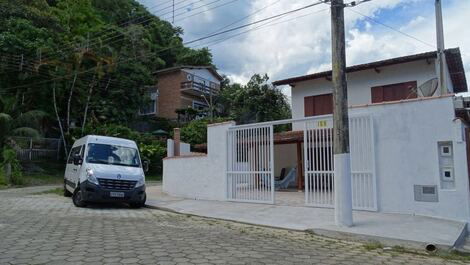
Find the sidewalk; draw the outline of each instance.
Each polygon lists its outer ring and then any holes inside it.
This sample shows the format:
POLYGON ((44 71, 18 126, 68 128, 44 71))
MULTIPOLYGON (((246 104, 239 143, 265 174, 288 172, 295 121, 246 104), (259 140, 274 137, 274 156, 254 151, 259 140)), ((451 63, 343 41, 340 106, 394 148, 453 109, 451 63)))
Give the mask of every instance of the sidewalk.
POLYGON ((170 196, 162 192, 162 185, 147 187, 147 206, 154 208, 172 211, 181 213, 265 226, 302 231, 308 230, 320 235, 341 239, 367 241, 377 241, 389 246, 399 245, 423 249, 426 244, 433 244, 441 248, 451 248, 462 243, 466 233, 466 224, 462 222, 451 221, 428 217, 397 214, 389 214, 359 211, 354 211, 354 226, 350 228, 339 227, 334 224, 334 213, 333 209, 307 207, 258 204, 215 201, 194 200, 170 196))

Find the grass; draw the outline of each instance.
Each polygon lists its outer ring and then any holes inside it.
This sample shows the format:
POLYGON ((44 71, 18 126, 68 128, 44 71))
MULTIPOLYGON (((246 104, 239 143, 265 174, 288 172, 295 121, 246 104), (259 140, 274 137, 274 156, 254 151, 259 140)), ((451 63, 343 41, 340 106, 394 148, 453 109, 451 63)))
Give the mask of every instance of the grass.
POLYGON ((379 242, 375 242, 375 241, 373 242, 369 242, 364 244, 363 247, 367 250, 383 249, 385 247, 379 242))
POLYGON ((64 192, 63 188, 56 188, 48 190, 41 192, 35 193, 35 195, 48 194, 53 194, 61 196, 63 195, 63 190, 64 192))
POLYGON ((150 172, 145 174, 146 181, 161 181, 162 179, 162 175, 160 173, 156 173, 150 172))
MULTIPOLYGON (((462 261, 467 263, 470 262, 470 254, 461 252, 456 250, 439 250, 435 252, 431 252, 421 251, 417 249, 409 249, 402 246, 397 245, 391 247, 388 251, 392 256, 396 256, 400 254, 409 254, 425 256, 432 256, 440 258, 447 260, 462 261)), ((362 245, 364 248, 369 251, 380 249, 384 249, 384 247, 381 243, 377 242, 370 242, 362 245)))
MULTIPOLYGON (((20 187, 33 186, 55 184, 62 184, 64 175, 65 167, 65 161, 35 161, 33 162, 24 162, 21 164, 23 169, 21 183, 20 185, 11 185, 14 187, 20 187)), ((2 185, 0 180, 0 189, 10 187, 6 185, 2 185)))

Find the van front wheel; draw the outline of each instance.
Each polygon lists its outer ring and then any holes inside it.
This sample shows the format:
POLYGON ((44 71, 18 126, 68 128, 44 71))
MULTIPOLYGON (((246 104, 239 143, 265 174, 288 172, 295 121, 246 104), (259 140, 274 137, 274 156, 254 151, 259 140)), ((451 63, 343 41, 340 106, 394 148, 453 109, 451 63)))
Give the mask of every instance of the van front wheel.
POLYGON ((86 203, 84 202, 82 198, 82 194, 81 190, 77 190, 73 195, 72 200, 73 200, 73 204, 77 207, 86 207, 86 203))
POLYGON ((146 200, 146 194, 144 194, 144 196, 142 200, 142 201, 135 203, 130 203, 131 208, 140 208, 145 206, 146 200))

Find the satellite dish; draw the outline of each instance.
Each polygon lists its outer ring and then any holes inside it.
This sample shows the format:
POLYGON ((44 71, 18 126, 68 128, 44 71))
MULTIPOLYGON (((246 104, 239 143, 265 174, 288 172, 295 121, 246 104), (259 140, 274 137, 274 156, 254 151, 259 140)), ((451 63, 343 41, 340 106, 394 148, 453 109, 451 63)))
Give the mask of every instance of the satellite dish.
POLYGON ((421 92, 423 96, 424 97, 428 97, 433 96, 436 91, 438 87, 439 83, 437 78, 434 78, 429 80, 424 83, 418 88, 421 92))

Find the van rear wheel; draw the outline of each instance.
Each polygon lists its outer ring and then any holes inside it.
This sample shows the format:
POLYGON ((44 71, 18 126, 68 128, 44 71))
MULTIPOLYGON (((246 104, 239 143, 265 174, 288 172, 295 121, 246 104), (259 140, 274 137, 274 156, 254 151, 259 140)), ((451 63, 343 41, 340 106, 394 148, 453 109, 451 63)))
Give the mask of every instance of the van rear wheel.
POLYGON ((73 204, 77 207, 86 207, 86 203, 83 201, 82 194, 82 193, 80 189, 76 191, 75 191, 72 198, 73 204))

